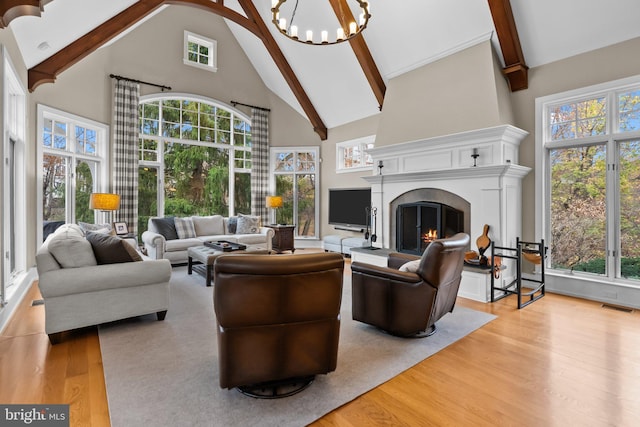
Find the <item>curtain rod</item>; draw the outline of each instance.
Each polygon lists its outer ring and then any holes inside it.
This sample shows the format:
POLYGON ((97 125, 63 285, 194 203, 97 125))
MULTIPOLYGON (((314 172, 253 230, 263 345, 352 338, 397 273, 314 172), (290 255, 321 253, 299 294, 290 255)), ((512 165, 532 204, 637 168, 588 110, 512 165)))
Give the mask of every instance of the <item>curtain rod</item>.
POLYGON ((235 101, 230 101, 231 104, 235 107, 236 105, 240 105, 256 109, 266 111, 270 111, 270 109, 268 108, 260 107, 235 101))
POLYGON ((135 79, 133 79, 117 75, 111 74, 109 76, 110 78, 114 78, 117 80, 122 80, 143 84, 158 87, 162 90, 164 91, 165 89, 169 90, 173 89, 172 88, 168 86, 151 83, 135 79))

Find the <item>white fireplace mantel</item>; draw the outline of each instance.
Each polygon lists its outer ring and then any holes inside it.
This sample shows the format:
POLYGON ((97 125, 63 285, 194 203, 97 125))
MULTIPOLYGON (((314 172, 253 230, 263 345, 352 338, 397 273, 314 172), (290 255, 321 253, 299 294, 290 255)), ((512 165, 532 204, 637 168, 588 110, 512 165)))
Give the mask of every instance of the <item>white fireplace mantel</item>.
MULTIPOLYGON (((510 125, 506 125, 375 148, 367 151, 374 157, 374 175, 363 178, 372 186, 372 206, 377 212, 377 224, 375 232, 380 237, 375 245, 387 248, 396 239, 391 239, 392 224, 397 213, 391 211, 392 202, 407 192, 419 189, 438 189, 455 194, 468 202, 470 206, 470 222, 471 249, 476 251, 475 239, 481 235, 485 224, 490 226, 489 237, 500 245, 515 245, 516 237, 521 237, 522 223, 522 180, 532 169, 518 164, 519 143, 527 136, 527 132, 510 125), (472 155, 475 151, 478 155, 475 167, 472 155)), ((477 295, 484 294, 484 290, 478 290, 477 295)))

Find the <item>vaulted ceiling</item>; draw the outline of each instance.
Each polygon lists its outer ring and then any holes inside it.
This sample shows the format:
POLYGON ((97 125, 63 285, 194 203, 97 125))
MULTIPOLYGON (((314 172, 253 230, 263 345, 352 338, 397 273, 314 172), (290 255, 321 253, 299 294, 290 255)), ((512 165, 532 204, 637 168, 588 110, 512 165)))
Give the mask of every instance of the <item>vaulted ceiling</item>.
MULTIPOLYGON (((383 108, 386 85, 390 79, 483 41, 491 40, 503 63, 505 76, 512 90, 526 89, 528 82, 528 69, 588 51, 640 36, 637 20, 640 15, 640 2, 633 0, 606 2, 599 0, 422 0, 371 0, 372 17, 365 32, 347 43, 318 47, 294 42, 281 35, 271 23, 271 0, 109 0, 5 0, 0 7, 0 27, 9 26, 12 30, 29 71, 29 89, 34 90, 41 84, 55 81, 56 76, 101 46, 124 34, 164 8, 175 4, 193 6, 222 16, 266 85, 286 102, 306 116, 322 139, 326 139, 327 129, 376 114, 383 108)), ((314 0, 313 7, 324 7, 355 3, 351 0, 314 0)))

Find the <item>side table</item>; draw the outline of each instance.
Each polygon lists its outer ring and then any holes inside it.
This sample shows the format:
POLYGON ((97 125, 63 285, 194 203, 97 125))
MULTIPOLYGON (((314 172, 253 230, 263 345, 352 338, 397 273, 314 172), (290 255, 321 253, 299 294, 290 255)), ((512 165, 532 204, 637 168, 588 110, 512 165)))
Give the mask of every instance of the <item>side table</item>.
POLYGON ((267 225, 267 227, 272 228, 275 234, 272 240, 272 249, 278 253, 290 250, 293 254, 295 250, 294 245, 294 233, 295 225, 267 225))

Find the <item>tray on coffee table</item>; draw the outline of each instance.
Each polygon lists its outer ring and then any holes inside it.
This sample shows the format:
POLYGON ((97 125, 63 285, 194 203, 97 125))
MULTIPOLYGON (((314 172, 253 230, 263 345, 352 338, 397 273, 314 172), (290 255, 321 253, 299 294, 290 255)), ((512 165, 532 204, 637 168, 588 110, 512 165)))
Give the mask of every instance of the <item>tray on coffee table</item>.
POLYGON ((203 244, 206 246, 218 250, 225 252, 228 252, 241 250, 245 250, 247 247, 246 245, 227 241, 222 240, 218 241, 208 241, 203 244))

